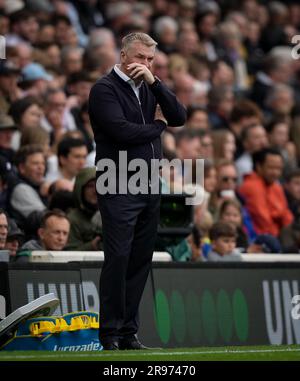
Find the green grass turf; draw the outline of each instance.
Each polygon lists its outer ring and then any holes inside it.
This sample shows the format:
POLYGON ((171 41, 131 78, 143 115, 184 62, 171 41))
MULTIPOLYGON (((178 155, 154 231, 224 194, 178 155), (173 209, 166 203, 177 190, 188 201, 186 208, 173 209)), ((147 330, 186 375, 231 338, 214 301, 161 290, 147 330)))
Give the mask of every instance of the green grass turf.
POLYGON ((300 345, 291 345, 289 346, 252 346, 244 347, 240 346, 232 347, 212 347, 164 349, 160 350, 134 351, 123 351, 77 352, 61 352, 39 351, 0 351, 0 361, 102 361, 191 361, 300 361, 300 345))

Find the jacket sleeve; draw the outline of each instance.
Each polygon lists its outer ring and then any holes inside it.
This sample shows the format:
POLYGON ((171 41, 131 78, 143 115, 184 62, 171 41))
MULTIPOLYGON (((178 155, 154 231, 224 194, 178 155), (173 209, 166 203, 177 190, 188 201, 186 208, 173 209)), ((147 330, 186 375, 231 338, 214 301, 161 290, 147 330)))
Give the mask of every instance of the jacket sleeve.
POLYGON ((166 124, 162 121, 156 120, 151 124, 140 124, 127 121, 117 97, 113 89, 105 83, 97 83, 92 87, 89 99, 89 112, 93 128, 98 128, 100 125, 103 132, 114 140, 119 143, 136 144, 142 144, 149 143, 159 136, 166 127, 166 124))
POLYGON ((46 209, 46 207, 41 200, 37 192, 27 184, 20 183, 16 186, 12 192, 11 198, 10 202, 13 208, 17 210, 20 214, 26 218, 34 211, 42 211, 46 209))
POLYGON ((172 127, 176 127, 183 126, 186 121, 186 111, 182 104, 178 101, 175 95, 162 81, 156 80, 153 84, 149 86, 149 87, 156 99, 161 108, 163 114, 168 121, 168 125, 172 127))

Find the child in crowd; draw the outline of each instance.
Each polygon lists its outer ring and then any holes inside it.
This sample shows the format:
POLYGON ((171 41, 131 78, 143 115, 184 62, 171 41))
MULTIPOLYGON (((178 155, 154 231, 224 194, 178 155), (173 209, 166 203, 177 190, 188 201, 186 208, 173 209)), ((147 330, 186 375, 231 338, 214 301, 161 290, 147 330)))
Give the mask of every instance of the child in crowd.
POLYGON ((225 262, 238 261, 242 260, 241 254, 236 250, 236 244, 237 234, 236 227, 232 224, 224 222, 216 222, 212 227, 210 231, 211 250, 208 254, 207 260, 213 262, 221 261, 225 262))
POLYGON ((238 200, 234 199, 228 199, 224 200, 220 207, 219 212, 219 221, 233 224, 236 228, 237 232, 237 236, 236 245, 239 250, 243 252, 247 252, 248 243, 248 239, 247 235, 244 230, 243 223, 242 208, 238 200))

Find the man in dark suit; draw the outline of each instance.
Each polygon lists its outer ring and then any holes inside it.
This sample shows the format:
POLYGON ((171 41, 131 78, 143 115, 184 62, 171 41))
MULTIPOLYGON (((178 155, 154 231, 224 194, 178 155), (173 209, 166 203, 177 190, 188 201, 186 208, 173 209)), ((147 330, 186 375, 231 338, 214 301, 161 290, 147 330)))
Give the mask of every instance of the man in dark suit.
MULTIPOLYGON (((161 144, 160 135, 168 125, 174 127, 184 125, 186 118, 186 112, 173 93, 157 78, 150 71, 154 59, 156 43, 151 37, 143 33, 131 33, 123 38, 120 56, 120 64, 115 66, 109 74, 103 77, 92 87, 89 99, 89 113, 96 144, 97 183, 98 203, 103 225, 103 241, 105 257, 100 280, 100 325, 99 336, 105 350, 128 349, 146 349, 137 338, 139 324, 138 309, 151 265, 159 217, 160 195, 150 191, 154 184, 147 178, 147 193, 134 194, 130 192, 105 193, 98 179, 104 173, 99 170, 101 160, 110 160, 119 170, 119 156, 121 151, 125 151, 129 162, 134 159, 142 159, 150 169, 151 159, 161 159, 161 144)), ((121 176, 115 179, 118 189, 121 184, 121 176)), ((130 178, 133 173, 128 171, 126 175, 130 178)))

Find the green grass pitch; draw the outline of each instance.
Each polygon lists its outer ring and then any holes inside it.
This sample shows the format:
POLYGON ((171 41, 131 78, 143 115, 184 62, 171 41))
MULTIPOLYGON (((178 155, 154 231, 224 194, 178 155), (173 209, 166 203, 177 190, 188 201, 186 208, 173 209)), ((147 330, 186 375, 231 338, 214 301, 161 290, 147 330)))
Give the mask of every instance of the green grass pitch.
POLYGON ((123 351, 77 352, 24 351, 17 351, 13 352, 7 351, 0 351, 0 361, 71 361, 300 361, 300 345, 292 345, 288 346, 249 346, 245 347, 241 346, 231 347, 212 347, 164 349, 156 349, 144 351, 123 351))

